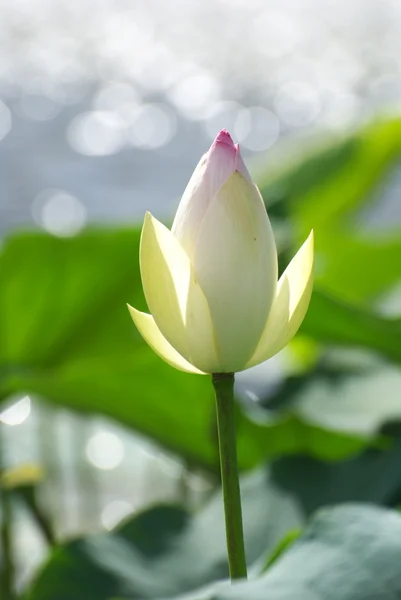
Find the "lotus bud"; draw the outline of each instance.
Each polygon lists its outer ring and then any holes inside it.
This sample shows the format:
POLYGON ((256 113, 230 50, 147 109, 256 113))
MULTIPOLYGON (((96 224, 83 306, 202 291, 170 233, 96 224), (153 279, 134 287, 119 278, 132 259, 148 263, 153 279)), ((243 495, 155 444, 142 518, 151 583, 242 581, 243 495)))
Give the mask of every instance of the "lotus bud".
POLYGON ((146 213, 140 242, 140 268, 145 297, 151 314, 145 314, 129 306, 131 315, 140 333, 154 351, 175 368, 192 373, 228 373, 241 371, 266 360, 281 350, 295 335, 306 314, 313 286, 313 232, 308 238, 278 281, 277 252, 274 237, 266 209, 257 186, 253 183, 242 159, 239 148, 226 131, 221 131, 194 171, 180 202, 171 231, 150 214, 146 213))

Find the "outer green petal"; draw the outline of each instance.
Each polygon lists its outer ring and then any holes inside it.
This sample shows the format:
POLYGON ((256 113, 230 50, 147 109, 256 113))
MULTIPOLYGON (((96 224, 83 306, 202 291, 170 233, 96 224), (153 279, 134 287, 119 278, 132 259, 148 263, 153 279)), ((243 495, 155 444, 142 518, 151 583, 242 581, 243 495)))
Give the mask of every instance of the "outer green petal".
POLYGON ((144 339, 153 350, 166 362, 175 368, 182 371, 195 374, 205 374, 198 370, 181 356, 168 342, 161 333, 152 316, 146 313, 141 312, 128 305, 129 312, 138 330, 144 339))
POLYGON ((150 312, 162 334, 178 353, 202 371, 217 372, 221 367, 217 354, 209 308, 203 291, 194 276, 192 267, 187 255, 178 241, 164 225, 147 212, 142 233, 140 251, 140 263, 143 288, 150 312))
POLYGON ((274 238, 265 207, 256 186, 243 177, 240 173, 234 172, 213 198, 201 225, 193 258, 194 271, 208 302, 224 371, 242 371, 253 354, 262 334, 271 305, 275 296, 277 280, 277 256, 274 238))
POLYGON ((297 332, 306 314, 313 288, 313 267, 314 255, 313 246, 314 238, 312 230, 308 238, 290 263, 280 279, 278 284, 277 291, 264 331, 254 354, 248 363, 247 368, 254 366, 270 358, 284 348, 297 332))

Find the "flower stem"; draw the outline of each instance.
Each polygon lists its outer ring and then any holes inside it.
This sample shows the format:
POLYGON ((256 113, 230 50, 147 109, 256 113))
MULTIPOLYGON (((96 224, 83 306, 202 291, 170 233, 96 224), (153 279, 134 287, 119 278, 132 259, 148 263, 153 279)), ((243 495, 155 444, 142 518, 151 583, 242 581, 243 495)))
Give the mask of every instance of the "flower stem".
POLYGON ((212 378, 216 399, 217 419, 221 475, 225 517, 227 547, 230 577, 233 579, 247 578, 247 570, 244 543, 241 504, 237 460, 234 405, 234 373, 214 373, 212 378))

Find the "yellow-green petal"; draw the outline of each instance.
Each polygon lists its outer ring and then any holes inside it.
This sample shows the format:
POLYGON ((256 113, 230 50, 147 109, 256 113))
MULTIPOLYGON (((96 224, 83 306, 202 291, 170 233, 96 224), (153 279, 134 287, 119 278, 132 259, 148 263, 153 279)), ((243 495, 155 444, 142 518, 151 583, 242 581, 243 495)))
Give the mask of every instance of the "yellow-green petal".
POLYGON ((205 374, 192 365, 175 350, 162 334, 156 324, 152 316, 146 313, 139 311, 128 305, 129 312, 139 332, 147 343, 162 359, 173 367, 181 371, 194 374, 205 374))
POLYGON ((180 248, 165 226, 147 212, 145 218, 141 236, 140 249, 140 265, 142 282, 145 296, 149 310, 162 334, 179 353, 187 358, 188 352, 185 329, 182 315, 185 305, 188 286, 188 266, 180 248))
POLYGON ((198 281, 195 279, 190 261, 180 243, 166 227, 147 212, 142 232, 140 251, 140 263, 143 288, 149 309, 161 333, 179 354, 202 371, 215 372, 221 368, 215 343, 213 328, 208 304, 198 281))
POLYGON ((307 312, 313 287, 313 263, 314 259, 313 242, 313 230, 307 239, 290 263, 277 284, 277 292, 260 341, 254 354, 248 363, 247 368, 254 366, 272 357, 285 347, 297 332, 307 312))

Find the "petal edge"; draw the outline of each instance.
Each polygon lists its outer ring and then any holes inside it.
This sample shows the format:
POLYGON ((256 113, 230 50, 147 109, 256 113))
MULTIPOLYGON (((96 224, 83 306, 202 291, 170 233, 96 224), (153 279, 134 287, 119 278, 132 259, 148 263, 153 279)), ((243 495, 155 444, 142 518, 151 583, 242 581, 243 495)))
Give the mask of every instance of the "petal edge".
POLYGON ((152 316, 146 313, 139 311, 131 306, 127 305, 132 319, 139 332, 148 345, 152 348, 152 350, 171 366, 181 371, 193 374, 206 374, 192 365, 175 350, 162 334, 156 324, 152 316))
POLYGON ((186 297, 190 276, 190 264, 182 249, 169 230, 149 213, 146 212, 141 236, 140 249, 140 266, 143 288, 149 311, 154 319, 163 336, 177 351, 180 355, 188 358, 188 346, 184 320, 186 297))
POLYGON ((267 320, 266 325, 255 352, 249 361, 246 368, 249 368, 267 360, 283 349, 296 334, 306 314, 309 304, 313 287, 314 239, 313 229, 309 236, 289 264, 279 280, 276 295, 267 320))
POLYGON ((203 372, 221 371, 209 306, 203 291, 196 279, 190 260, 179 242, 169 229, 147 212, 141 237, 140 256, 141 277, 149 311, 162 335, 180 355, 203 372))

